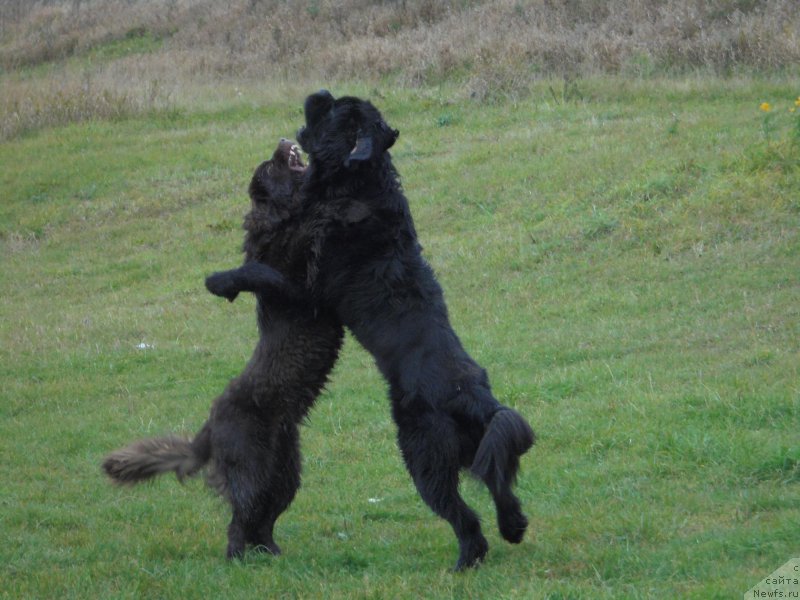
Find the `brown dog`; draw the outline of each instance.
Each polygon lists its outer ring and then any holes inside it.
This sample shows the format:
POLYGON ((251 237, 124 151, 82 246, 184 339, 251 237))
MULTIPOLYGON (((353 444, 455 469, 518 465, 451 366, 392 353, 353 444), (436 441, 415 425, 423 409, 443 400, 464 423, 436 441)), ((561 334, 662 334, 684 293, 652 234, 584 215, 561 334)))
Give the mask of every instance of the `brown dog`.
MULTIPOLYGON (((228 533, 227 557, 241 557, 248 543, 274 554, 281 553, 273 538, 273 528, 276 520, 292 501, 300 483, 301 464, 298 427, 324 386, 341 346, 343 329, 337 320, 302 303, 287 303, 258 293, 257 312, 260 338, 252 357, 241 375, 233 380, 213 404, 209 418, 196 436, 191 440, 173 436, 141 440, 108 456, 103 464, 104 471, 118 484, 133 484, 173 470, 179 479, 195 474, 209 464, 208 481, 230 502, 233 514, 228 533)), ((252 209, 245 219, 245 265, 262 261, 278 267, 294 278, 305 280, 305 262, 290 264, 286 258, 296 253, 292 248, 300 206, 298 192, 305 168, 296 145, 282 139, 271 160, 262 163, 255 171, 249 187, 252 209)))

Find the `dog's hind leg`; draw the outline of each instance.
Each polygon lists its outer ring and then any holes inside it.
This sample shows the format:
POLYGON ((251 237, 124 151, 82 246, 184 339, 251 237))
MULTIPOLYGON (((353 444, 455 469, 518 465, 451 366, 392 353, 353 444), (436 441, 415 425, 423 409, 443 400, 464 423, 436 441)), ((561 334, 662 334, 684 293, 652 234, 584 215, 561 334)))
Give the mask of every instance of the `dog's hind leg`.
POLYGON ((502 536, 511 543, 521 543, 529 521, 522 512, 519 500, 511 490, 519 468, 519 456, 525 453, 533 444, 535 440, 534 432, 520 414, 505 407, 495 413, 489 422, 473 459, 471 471, 487 485, 495 502, 499 529, 502 536))
POLYGON ((519 544, 523 538, 528 525, 528 519, 522 512, 520 502, 509 486, 505 486, 501 488, 489 485, 489 489, 492 495, 496 508, 498 527, 503 538, 510 543, 519 544))
POLYGON ((227 555, 229 559, 242 557, 247 544, 256 545, 260 544, 259 529, 264 518, 266 507, 264 500, 267 496, 269 487, 268 474, 271 468, 273 454, 270 447, 262 445, 259 438, 240 431, 241 438, 234 441, 229 439, 228 443, 220 453, 224 455, 224 461, 219 470, 225 479, 224 490, 232 510, 232 517, 228 530, 228 540, 227 555), (236 451, 247 447, 247 452, 236 451))
POLYGON ((256 542, 258 528, 262 519, 263 510, 258 497, 258 491, 253 484, 255 483, 251 477, 239 477, 239 473, 228 473, 227 489, 232 511, 232 518, 228 528, 228 544, 226 553, 227 559, 242 558, 247 544, 256 542))
POLYGON ((407 467, 422 498, 435 513, 449 522, 458 538, 460 553, 454 570, 458 571, 480 565, 488 550, 488 543, 482 533, 478 516, 464 501, 458 492, 460 466, 458 440, 455 423, 447 415, 429 413, 425 415, 400 415, 395 412, 398 425, 398 442, 407 467))
POLYGON ((228 545, 226 551, 226 557, 229 559, 235 559, 242 558, 244 555, 246 544, 245 526, 238 517, 235 511, 233 517, 228 527, 228 545))
POLYGON ((521 543, 528 525, 528 518, 523 514, 520 501, 513 492, 512 485, 519 467, 519 456, 514 453, 509 453, 503 457, 505 462, 501 470, 495 469, 490 469, 482 473, 482 479, 489 490, 495 503, 498 527, 503 538, 510 543, 521 543))
POLYGON ((276 433, 277 437, 277 443, 269 477, 269 489, 264 501, 264 515, 257 533, 256 548, 277 555, 281 553, 280 547, 276 544, 273 537, 274 526, 276 521, 292 502, 300 485, 301 463, 298 428, 296 424, 288 420, 281 425, 276 433))

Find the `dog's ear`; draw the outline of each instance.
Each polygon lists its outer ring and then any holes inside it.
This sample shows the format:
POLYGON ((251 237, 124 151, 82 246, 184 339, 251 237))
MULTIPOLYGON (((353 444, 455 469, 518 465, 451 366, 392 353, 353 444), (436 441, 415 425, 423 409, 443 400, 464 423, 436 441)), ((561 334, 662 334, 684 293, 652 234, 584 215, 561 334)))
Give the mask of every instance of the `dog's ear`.
POLYGON ((370 134, 365 134, 363 131, 359 130, 357 137, 356 143, 349 155, 345 160, 345 166, 348 167, 352 164, 370 160, 373 155, 373 136, 370 134))
POLYGON ((367 130, 359 129, 355 145, 351 152, 344 162, 344 166, 348 168, 359 163, 369 161, 391 148, 399 135, 399 131, 391 129, 384 121, 381 120, 367 130))
POLYGON ((332 109, 335 101, 334 97, 328 91, 323 89, 316 93, 308 96, 304 103, 304 113, 307 125, 312 125, 316 123, 326 114, 332 109))

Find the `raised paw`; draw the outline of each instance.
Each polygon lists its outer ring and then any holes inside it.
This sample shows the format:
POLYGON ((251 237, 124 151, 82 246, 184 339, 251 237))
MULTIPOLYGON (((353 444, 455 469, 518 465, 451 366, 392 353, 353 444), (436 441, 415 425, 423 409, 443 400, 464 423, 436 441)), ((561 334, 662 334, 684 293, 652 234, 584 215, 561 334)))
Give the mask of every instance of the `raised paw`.
POLYGON ((206 278, 205 283, 206 287, 212 294, 226 298, 231 302, 235 300, 239 292, 231 275, 227 272, 217 272, 206 278))
POLYGON ((503 538, 510 543, 517 544, 523 540, 528 524, 527 518, 520 511, 514 511, 507 514, 501 514, 499 517, 499 526, 500 532, 503 538))

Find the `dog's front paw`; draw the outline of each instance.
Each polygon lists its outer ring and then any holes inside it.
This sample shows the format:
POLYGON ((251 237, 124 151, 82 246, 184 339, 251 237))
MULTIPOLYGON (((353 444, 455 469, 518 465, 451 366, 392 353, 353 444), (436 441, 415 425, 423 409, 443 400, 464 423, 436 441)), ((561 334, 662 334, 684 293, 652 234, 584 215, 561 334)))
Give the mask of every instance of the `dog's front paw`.
POLYGON ((231 302, 235 300, 239 292, 231 275, 227 272, 217 272, 206 278, 205 283, 206 287, 212 294, 226 298, 231 302))

